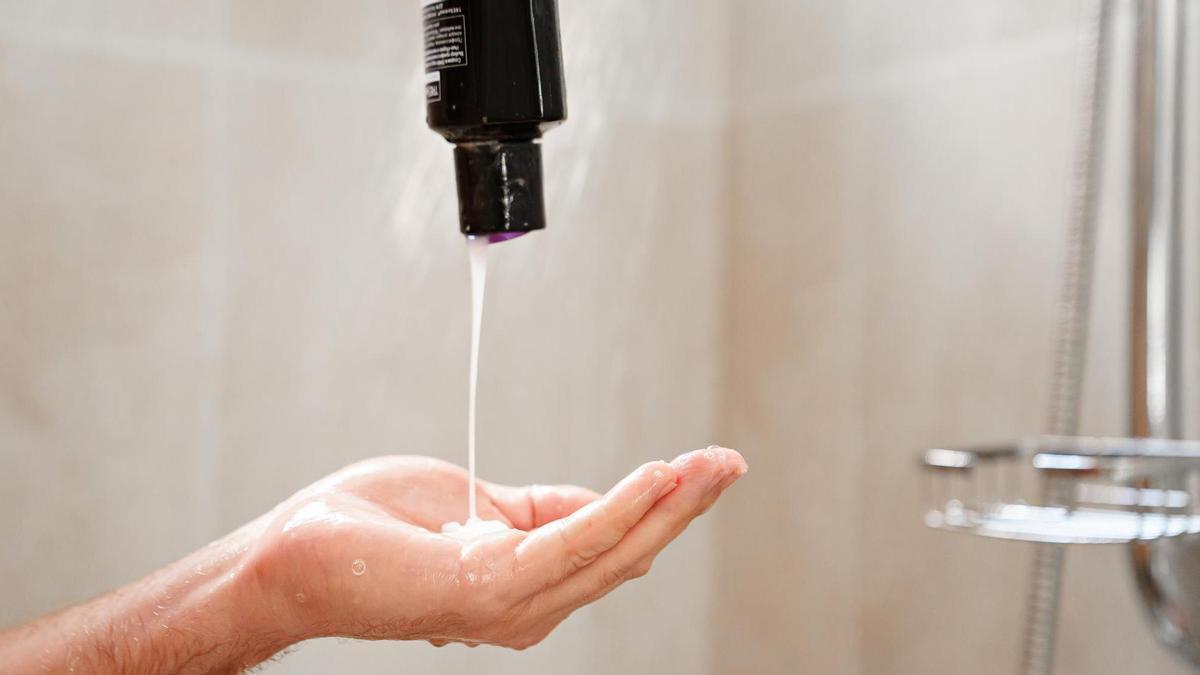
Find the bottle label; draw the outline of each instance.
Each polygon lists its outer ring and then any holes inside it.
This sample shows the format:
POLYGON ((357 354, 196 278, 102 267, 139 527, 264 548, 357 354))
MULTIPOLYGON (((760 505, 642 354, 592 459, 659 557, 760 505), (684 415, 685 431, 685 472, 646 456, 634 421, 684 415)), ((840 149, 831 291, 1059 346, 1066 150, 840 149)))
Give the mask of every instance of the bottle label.
POLYGON ((425 79, 425 93, 427 102, 437 101, 441 100, 441 75, 440 71, 426 72, 425 79))
MULTIPOLYGON (((468 62, 466 39, 466 25, 465 0, 422 0, 424 28, 424 53, 425 69, 427 73, 445 69, 466 66, 468 62)), ((427 99, 429 87, 427 82, 427 99)))

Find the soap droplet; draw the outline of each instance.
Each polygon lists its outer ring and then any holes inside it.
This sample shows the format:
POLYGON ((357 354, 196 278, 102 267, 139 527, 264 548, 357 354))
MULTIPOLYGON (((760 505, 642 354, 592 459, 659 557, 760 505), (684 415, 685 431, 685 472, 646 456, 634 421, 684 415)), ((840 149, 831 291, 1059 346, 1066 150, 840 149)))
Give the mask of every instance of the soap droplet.
POLYGON ((304 593, 297 593, 295 597, 298 602, 302 603, 306 602, 306 597, 304 593))
POLYGON ((661 479, 664 477, 664 473, 660 470, 654 470, 654 475, 656 479, 661 479))
POLYGON ((355 559, 352 564, 352 571, 355 576, 361 576, 365 573, 366 569, 366 564, 364 560, 360 559, 355 559))
POLYGON ((707 447, 706 450, 711 450, 709 451, 721 449, 720 448, 720 446, 714 444, 707 447))

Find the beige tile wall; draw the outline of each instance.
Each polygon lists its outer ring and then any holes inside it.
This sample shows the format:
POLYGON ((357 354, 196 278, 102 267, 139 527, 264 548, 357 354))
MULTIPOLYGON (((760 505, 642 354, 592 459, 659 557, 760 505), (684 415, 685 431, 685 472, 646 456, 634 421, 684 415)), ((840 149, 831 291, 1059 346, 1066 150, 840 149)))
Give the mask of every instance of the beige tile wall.
MULTIPOLYGON (((1042 429, 1075 124, 1079 2, 995 2, 833 3, 747 2, 735 16, 731 263, 727 295, 727 436, 749 452, 754 473, 720 510, 718 631, 729 638, 713 652, 720 673, 1014 673, 1029 562, 1028 548, 926 531, 921 527, 915 451, 929 445, 1006 439, 1042 429)), ((1186 673, 1154 643, 1139 613, 1121 548, 1070 551, 1057 673, 1186 673)), ((1106 217, 1085 429, 1095 433, 1122 433, 1124 286, 1124 167, 1113 162, 1105 198, 1106 217)), ((1129 137, 1115 133, 1113 155, 1121 161, 1129 137)), ((1123 105, 1113 116, 1114 133, 1129 122, 1123 105)))
MULTIPOLYGON (((664 554, 651 577, 574 616, 545 645, 524 653, 330 641, 302 645, 267 672, 912 674, 1013 672, 1029 551, 922 530, 913 452, 926 444, 1005 438, 1040 428, 1068 183, 1079 2, 1019 0, 868 2, 562 1, 572 119, 547 142, 550 231, 496 250, 483 352, 481 471, 493 480, 609 484, 638 462, 720 440, 745 450, 753 471, 713 513, 664 554)), ((323 473, 366 455, 409 451, 461 460, 466 372, 466 271, 455 221, 449 148, 423 126, 415 2, 407 0, 0 2, 0 490, 9 514, 0 523, 0 625, 21 620, 119 585, 227 531, 323 473)), ((1118 549, 1070 553, 1059 673, 1182 672, 1141 624, 1118 549)), ((1122 430, 1122 305, 1098 304, 1086 426, 1097 433, 1122 430)), ((1100 294, 1122 297, 1123 241, 1102 240, 1100 294)), ((1109 229, 1120 227, 1124 195, 1109 196, 1109 229)))
MULTIPOLYGON (((0 490, 8 514, 0 523, 0 624, 8 624, 89 597, 153 569, 252 517, 326 472, 368 455, 411 452, 464 460, 468 291, 466 259, 456 223, 450 147, 425 127, 419 48, 419 7, 414 0, 160 3, 0 2, 0 490)), ((550 230, 495 251, 481 373, 481 471, 491 479, 512 482, 577 482, 603 489, 639 463, 714 443, 718 366, 719 254, 727 194, 723 187, 726 7, 715 1, 563 3, 572 120, 546 144, 550 230)), ((662 557, 652 577, 575 616, 543 646, 525 653, 331 641, 301 646, 267 672, 498 673, 705 671, 712 585, 710 517, 662 557)))

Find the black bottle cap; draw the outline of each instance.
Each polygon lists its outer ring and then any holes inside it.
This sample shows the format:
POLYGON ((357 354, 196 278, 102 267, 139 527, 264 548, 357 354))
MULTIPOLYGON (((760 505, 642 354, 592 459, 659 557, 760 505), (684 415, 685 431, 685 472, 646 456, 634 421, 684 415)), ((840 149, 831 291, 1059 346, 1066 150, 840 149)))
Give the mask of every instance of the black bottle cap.
POLYGON ((501 238, 543 229, 545 224, 541 154, 540 144, 533 139, 514 141, 487 141, 456 144, 454 151, 461 232, 469 236, 487 236, 501 238))

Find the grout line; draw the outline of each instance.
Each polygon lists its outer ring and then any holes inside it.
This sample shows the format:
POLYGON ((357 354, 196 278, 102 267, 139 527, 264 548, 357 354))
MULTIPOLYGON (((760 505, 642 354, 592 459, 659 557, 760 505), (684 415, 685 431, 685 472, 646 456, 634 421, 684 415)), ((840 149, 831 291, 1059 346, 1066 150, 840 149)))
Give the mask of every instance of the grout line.
MULTIPOLYGON (((209 42, 158 38, 43 26, 27 23, 0 21, 0 41, 22 46, 110 56, 136 64, 168 66, 189 66, 256 79, 276 79, 390 92, 412 80, 399 64, 362 65, 356 62, 334 63, 290 53, 227 46, 217 41, 209 42)), ((414 64, 409 70, 415 71, 419 65, 414 64)))
MULTIPOLYGON (((203 510, 197 520, 202 538, 214 538, 222 535, 224 511, 220 491, 226 434, 226 389, 228 381, 229 356, 228 343, 233 264, 232 229, 234 220, 229 175, 232 159, 229 137, 230 114, 229 103, 229 78, 208 76, 204 84, 208 91, 204 99, 205 194, 209 206, 206 225, 206 262, 208 269, 206 324, 203 338, 206 342, 204 353, 210 364, 205 383, 207 387, 202 405, 197 485, 203 510)), ((226 25, 227 4, 214 2, 214 11, 220 14, 218 25, 226 25)))
POLYGON ((1014 40, 996 41, 985 46, 940 52, 916 59, 902 60, 883 66, 867 66, 847 71, 834 70, 829 76, 805 82, 797 82, 792 91, 800 90, 799 94, 787 95, 788 88, 773 88, 772 92, 786 92, 781 95, 767 95, 753 105, 741 109, 752 111, 749 117, 758 118, 825 107, 849 100, 877 97, 900 91, 945 82, 974 72, 1067 55, 1074 52, 1076 32, 1073 28, 1014 40))
MULTIPOLYGON (((101 55, 141 65, 192 67, 253 79, 288 81, 388 93, 403 89, 421 91, 425 71, 419 60, 408 64, 381 62, 368 65, 358 61, 333 62, 310 57, 301 52, 286 52, 230 46, 217 37, 209 41, 172 39, 78 29, 61 28, 30 23, 0 21, 0 41, 26 47, 101 55)), ((656 113, 653 122, 666 124, 685 121, 723 125, 726 118, 726 106, 705 106, 703 101, 681 101, 664 113, 656 113)), ((627 111, 617 110, 615 119, 623 119, 627 111)))

